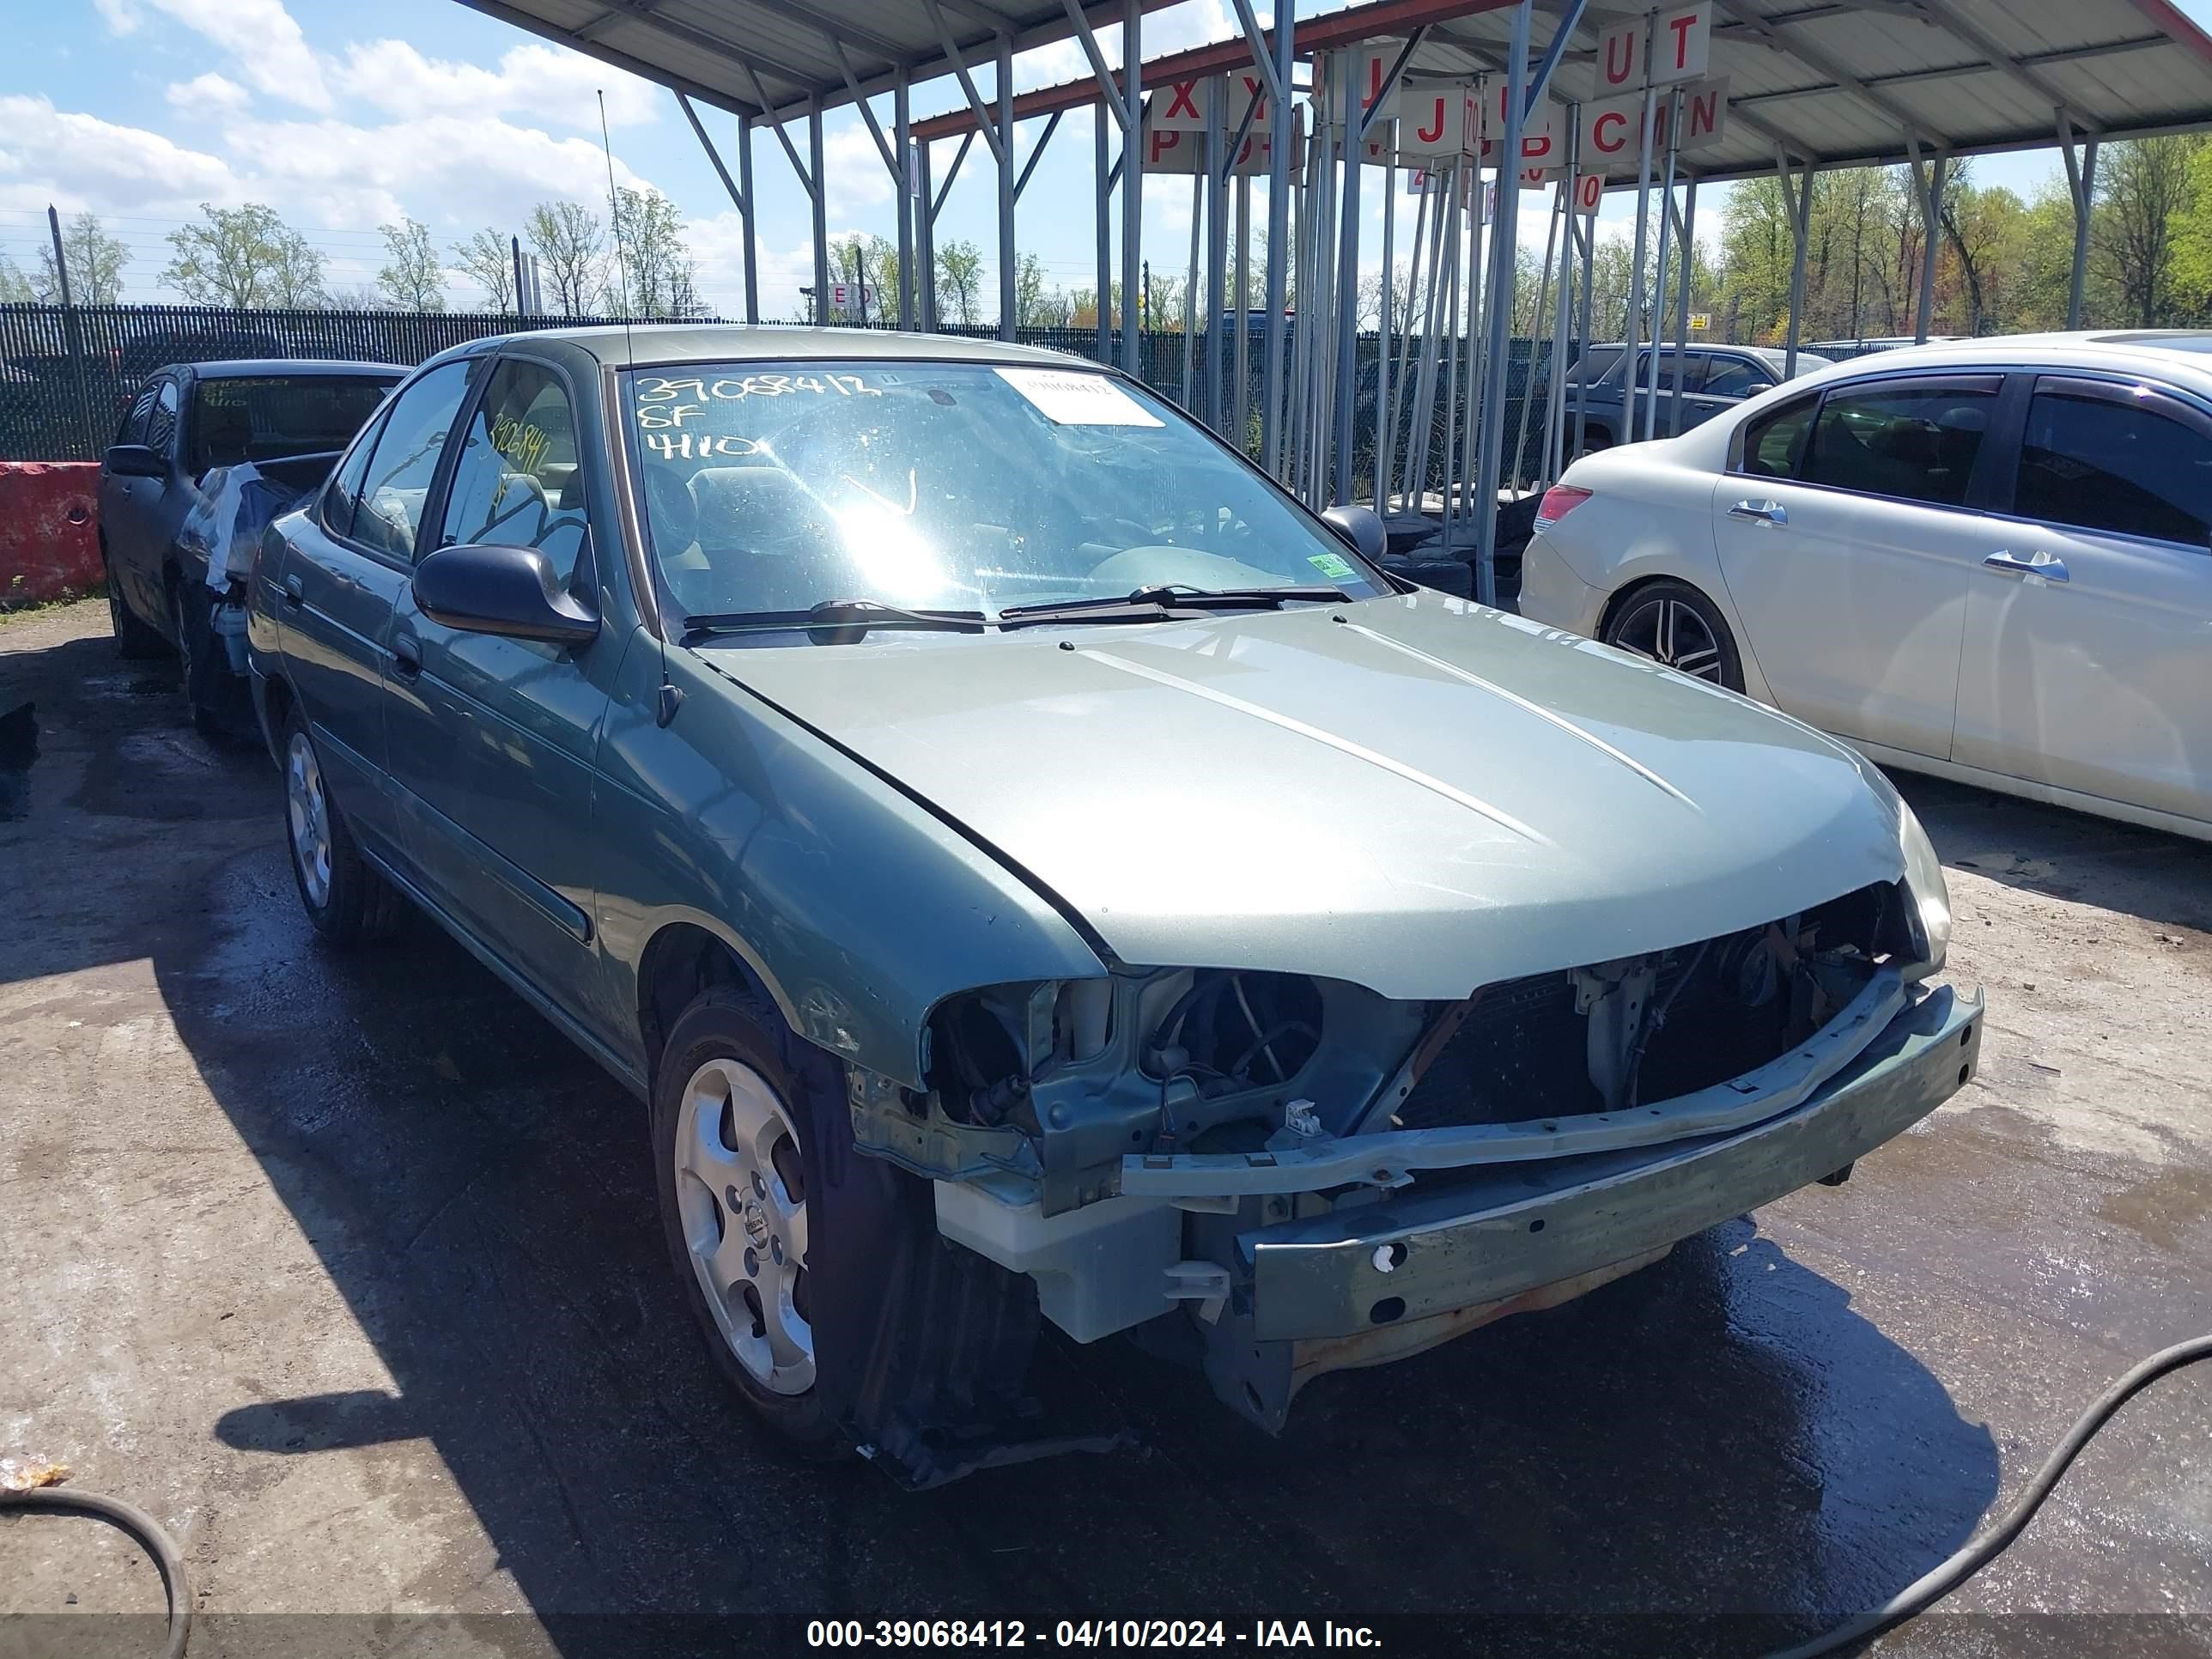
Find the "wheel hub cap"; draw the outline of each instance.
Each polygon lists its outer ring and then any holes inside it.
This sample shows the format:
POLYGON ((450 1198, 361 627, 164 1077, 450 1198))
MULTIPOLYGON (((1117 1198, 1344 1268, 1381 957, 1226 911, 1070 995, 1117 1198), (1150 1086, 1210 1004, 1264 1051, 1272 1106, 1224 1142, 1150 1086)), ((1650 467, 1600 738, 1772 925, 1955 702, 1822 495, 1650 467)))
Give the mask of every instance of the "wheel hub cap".
POLYGON ((296 865, 309 901, 318 908, 328 902, 331 875, 331 838, 328 805, 313 747, 304 732, 295 732, 288 746, 286 774, 288 823, 296 865))
POLYGON ((689 1258, 710 1314, 726 1345, 751 1376, 775 1393, 795 1395, 811 1388, 815 1375, 814 1346, 806 1310, 807 1210, 797 1139, 785 1107, 764 1078, 741 1060, 717 1059, 702 1065, 687 1082, 679 1109, 673 1156, 676 1195, 689 1258))
POLYGON ((1721 650, 1705 619, 1691 606, 1675 599, 1651 599, 1637 605, 1621 620, 1613 641, 1621 648, 1641 654, 1685 674, 1719 684, 1723 678, 1721 650))

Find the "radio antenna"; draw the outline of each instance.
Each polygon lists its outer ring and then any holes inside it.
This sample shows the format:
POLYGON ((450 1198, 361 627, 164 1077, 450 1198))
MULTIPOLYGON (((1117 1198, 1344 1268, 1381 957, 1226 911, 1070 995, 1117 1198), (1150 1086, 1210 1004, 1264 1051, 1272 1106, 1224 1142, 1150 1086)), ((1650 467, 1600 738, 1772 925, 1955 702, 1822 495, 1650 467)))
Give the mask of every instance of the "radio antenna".
MULTIPOLYGON (((620 215, 603 89, 596 90, 608 178, 611 235, 614 241, 617 276, 622 285, 621 303, 629 367, 635 372, 635 356, 620 215)), ((657 724, 665 728, 670 724, 684 699, 683 690, 672 683, 668 674, 665 617, 659 615, 659 608, 656 599, 656 632, 661 673, 656 707, 657 724)))

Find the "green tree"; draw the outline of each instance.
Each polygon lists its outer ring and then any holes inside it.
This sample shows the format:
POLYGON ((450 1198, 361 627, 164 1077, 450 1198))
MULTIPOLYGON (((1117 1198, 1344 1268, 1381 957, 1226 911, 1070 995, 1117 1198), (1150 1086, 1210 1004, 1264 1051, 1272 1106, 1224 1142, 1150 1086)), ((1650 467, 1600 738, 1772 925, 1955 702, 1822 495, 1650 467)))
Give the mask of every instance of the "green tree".
POLYGON ((539 259, 541 273, 563 316, 584 316, 601 286, 601 267, 605 242, 605 227, 593 211, 574 201, 562 200, 542 203, 534 207, 526 220, 524 237, 539 259))
POLYGON ((161 279, 196 302, 242 308, 312 305, 322 300, 325 258, 266 205, 251 203, 234 210, 202 204, 203 222, 169 234, 173 256, 161 279))
POLYGON ((2097 203, 2091 257, 2112 285, 2124 325, 2148 328, 2175 320, 2178 264, 2192 202, 2192 187, 2208 139, 2194 134, 2146 138, 2109 144, 2100 153, 2096 183, 2097 203))
POLYGON ((31 303, 36 299, 32 285, 11 258, 0 252, 0 304, 31 303))
POLYGON ((451 250, 455 267, 485 290, 486 298, 481 308, 486 312, 507 313, 517 310, 512 248, 508 240, 494 228, 487 228, 453 245, 451 250))
POLYGON ((617 298, 630 314, 656 317, 678 314, 678 302, 691 303, 691 262, 685 242, 682 217, 672 199, 656 191, 623 188, 617 194, 614 242, 617 258, 617 298))
MULTIPOLYGON (((112 305, 121 301, 123 271, 133 257, 123 242, 107 234, 97 215, 82 210, 64 224, 62 239, 71 300, 77 305, 112 305)), ((59 303, 62 292, 51 246, 41 247, 40 275, 33 283, 37 298, 47 303, 59 303)))
POLYGON ((979 301, 981 276, 981 252, 973 240, 957 240, 937 249, 936 294, 940 319, 972 326, 979 321, 979 301))
POLYGON ((422 312, 441 312, 446 308, 445 278, 427 225, 409 216, 396 223, 379 227, 390 258, 377 272, 377 286, 397 307, 422 312))

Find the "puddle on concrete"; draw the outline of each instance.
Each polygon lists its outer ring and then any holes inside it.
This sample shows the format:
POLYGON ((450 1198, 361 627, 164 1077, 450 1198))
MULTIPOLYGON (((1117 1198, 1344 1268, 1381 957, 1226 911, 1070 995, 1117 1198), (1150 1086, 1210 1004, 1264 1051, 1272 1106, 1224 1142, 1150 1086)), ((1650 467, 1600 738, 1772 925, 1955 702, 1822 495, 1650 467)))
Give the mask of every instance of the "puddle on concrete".
POLYGON ((27 702, 0 714, 0 821, 21 820, 29 811, 29 772, 39 755, 34 702, 27 702))

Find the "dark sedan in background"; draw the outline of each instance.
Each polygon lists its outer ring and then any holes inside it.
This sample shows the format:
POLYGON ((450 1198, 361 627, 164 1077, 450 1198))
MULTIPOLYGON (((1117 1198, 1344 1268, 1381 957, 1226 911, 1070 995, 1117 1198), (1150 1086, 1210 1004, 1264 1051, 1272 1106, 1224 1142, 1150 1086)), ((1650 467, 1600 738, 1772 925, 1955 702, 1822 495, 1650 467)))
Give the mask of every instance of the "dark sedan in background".
POLYGON ((295 496, 318 487, 341 451, 407 370, 385 363, 255 359, 166 366, 154 372, 134 398, 103 458, 99 492, 100 544, 118 651, 128 659, 177 652, 194 721, 206 728, 221 724, 226 709, 244 711, 242 680, 211 646, 210 617, 225 585, 208 582, 208 538, 185 533, 195 510, 206 504, 211 474, 246 463, 274 491, 295 496))

